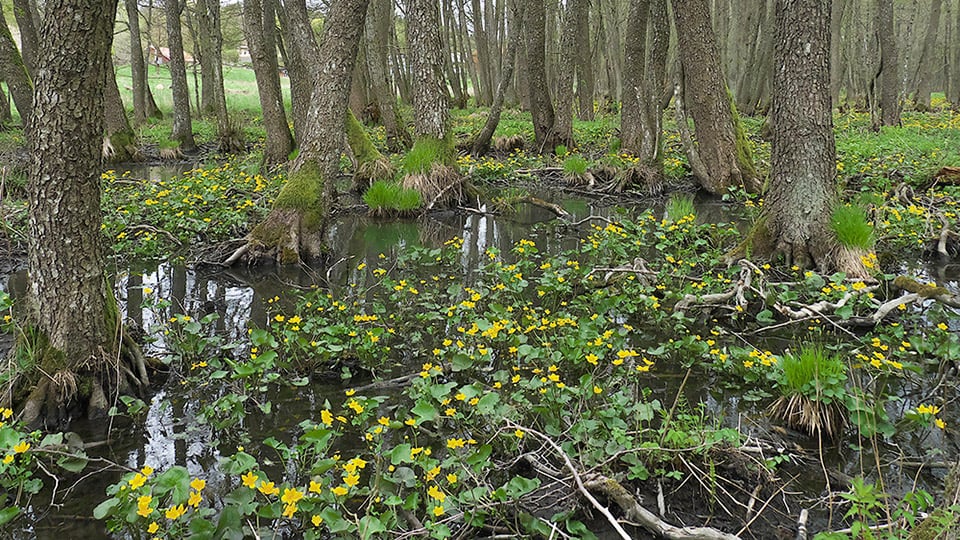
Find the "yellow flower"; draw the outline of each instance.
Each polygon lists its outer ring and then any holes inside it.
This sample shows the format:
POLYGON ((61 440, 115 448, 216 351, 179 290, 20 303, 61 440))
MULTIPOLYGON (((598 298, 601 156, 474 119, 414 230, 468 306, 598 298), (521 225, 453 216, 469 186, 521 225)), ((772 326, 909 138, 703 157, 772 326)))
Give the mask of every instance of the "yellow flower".
POLYGON ((360 478, 359 475, 352 474, 343 478, 344 483, 352 488, 358 484, 360 478))
POLYGON ((4 420, 11 418, 13 414, 13 410, 8 408, 0 408, 0 414, 4 420))
POLYGON ((447 475, 446 474, 446 478, 449 484, 455 484, 458 480, 458 478, 456 474, 451 473, 447 475))
POLYGON ((159 530, 159 526, 157 522, 153 521, 148 527, 147 531, 149 534, 153 534, 157 532, 159 530))
POLYGON ((147 465, 145 465, 141 470, 140 472, 146 477, 148 477, 153 474, 154 470, 153 468, 147 465))
POLYGON ((200 492, 196 491, 191 491, 188 501, 188 505, 197 508, 199 505, 202 499, 200 492))
POLYGON ((443 507, 441 506, 435 506, 433 509, 432 513, 437 517, 444 515, 445 511, 443 507))
POLYGON ((25 441, 21 441, 13 447, 14 454, 18 454, 26 452, 30 447, 31 445, 25 441))
POLYGON ((148 495, 144 496, 138 497, 137 503, 138 509, 137 514, 142 517, 146 517, 153 513, 154 509, 149 506, 152 501, 152 496, 148 495))
POLYGON ((945 331, 948 329, 947 325, 941 322, 942 323, 938 323, 937 328, 941 330, 941 331, 945 331))
POLYGON ((946 425, 946 424, 942 419, 938 418, 935 419, 935 424, 938 428, 943 429, 945 429, 946 425))
POLYGON ((311 519, 312 524, 316 527, 318 527, 322 524, 323 520, 322 516, 317 515, 313 515, 311 519))
POLYGON ((275 495, 281 491, 276 487, 272 481, 270 482, 261 483, 258 489, 261 493, 267 496, 275 495))
POLYGON ((258 477, 253 471, 248 471, 247 473, 241 476, 242 481, 243 485, 251 489, 255 489, 258 477))
POLYGON ((303 498, 303 492, 297 489, 284 488, 282 497, 280 497, 280 500, 287 504, 293 504, 303 498))
POLYGON ((325 409, 321 411, 321 422, 327 426, 331 426, 334 418, 331 412, 325 409))
POLYGON ((146 478, 141 473, 136 473, 134 477, 129 480, 129 484, 132 489, 138 489, 144 485, 146 478))
POLYGON ((348 489, 343 487, 344 486, 337 486, 331 490, 335 495, 339 496, 343 496, 347 494, 348 493, 348 489))
POLYGON ((461 448, 464 447, 465 441, 462 439, 456 438, 452 438, 447 440, 447 447, 451 449, 461 448))
POLYGON ((9 454, 5 456, 4 455, 3 461, 2 459, 3 464, 8 464, 12 463, 14 459, 14 455, 13 454, 9 454))
POLYGON ((182 516, 186 511, 184 506, 185 505, 181 504, 176 506, 172 506, 166 510, 165 515, 166 519, 175 520, 182 516))
POLYGON ((935 415, 939 413, 940 409, 937 405, 920 405, 917 409, 918 413, 923 414, 928 414, 935 415))
POLYGON ((197 478, 192 480, 189 486, 199 492, 205 488, 205 480, 197 478))
POLYGON ((350 408, 357 414, 360 414, 364 412, 364 406, 355 400, 350 400, 347 405, 350 408))
POLYGON ((446 496, 440 489, 437 485, 432 485, 428 490, 428 495, 432 498, 440 502, 440 503, 444 502, 446 496))
POLYGON ((315 481, 311 480, 309 486, 308 491, 319 494, 322 492, 322 485, 319 483, 315 481))
POLYGON ((601 388, 598 386, 594 385, 593 390, 593 391, 595 394, 599 394, 603 392, 602 388, 601 388))
POLYGON ((514 433, 514 434, 518 439, 522 439, 524 435, 524 433, 522 430, 518 429, 516 429, 514 433))
POLYGON ((282 516, 288 518, 292 517, 297 510, 296 504, 292 503, 286 505, 282 513, 282 516))

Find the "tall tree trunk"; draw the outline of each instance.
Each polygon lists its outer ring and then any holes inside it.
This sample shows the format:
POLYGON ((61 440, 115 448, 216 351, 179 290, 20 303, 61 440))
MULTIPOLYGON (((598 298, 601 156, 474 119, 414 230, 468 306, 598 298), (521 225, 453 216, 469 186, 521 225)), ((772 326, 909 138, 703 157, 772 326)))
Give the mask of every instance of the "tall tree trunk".
POLYGON ((558 70, 557 103, 554 127, 558 144, 562 144, 570 148, 576 146, 573 133, 574 82, 576 59, 576 28, 577 24, 576 15, 580 10, 578 4, 587 0, 567 0, 567 7, 563 14, 560 50, 560 64, 563 68, 558 70))
POLYGON ((834 107, 839 107, 840 103, 840 92, 842 85, 841 40, 841 35, 843 17, 847 0, 833 0, 831 8, 831 45, 830 54, 831 76, 831 94, 832 102, 834 107))
POLYGON ((441 59, 442 46, 439 28, 439 0, 408 0, 408 41, 411 58, 411 72, 418 83, 414 87, 413 99, 414 111, 414 132, 417 139, 429 138, 439 140, 446 140, 448 133, 448 103, 443 89, 444 79, 440 70, 443 63, 441 59))
MULTIPOLYGON (((476 44, 480 84, 477 93, 477 105, 490 105, 493 101, 493 71, 491 64, 488 31, 484 24, 484 16, 481 6, 480 0, 471 0, 471 4, 474 27, 474 36, 476 44)), ((489 0, 487 4, 493 3, 489 0)))
POLYGON ((6 83, 21 118, 25 131, 29 127, 33 108, 34 88, 19 51, 10 31, 2 9, 0 9, 0 76, 6 83))
POLYGON ((578 118, 584 121, 594 120, 594 109, 595 77, 592 53, 589 17, 590 11, 590 2, 585 0, 576 1, 577 11, 575 15, 576 23, 576 62, 577 84, 578 118))
POLYGON ((409 147, 412 141, 401 116, 397 101, 397 97, 391 83, 387 66, 389 51, 389 39, 393 17, 393 5, 391 0, 370 0, 365 26, 365 32, 368 37, 367 62, 374 94, 381 114, 381 121, 385 128, 388 146, 393 150, 401 150, 409 147))
POLYGON ((687 147, 688 154, 696 152, 705 169, 695 172, 702 188, 714 194, 723 194, 731 187, 740 186, 751 193, 760 192, 761 183, 753 165, 748 144, 739 124, 721 68, 718 44, 711 25, 707 0, 672 0, 679 42, 679 50, 683 73, 683 102, 693 118, 697 143, 696 149, 687 147))
MULTIPOLYGON (((953 111, 960 111, 960 39, 954 39, 953 48, 953 63, 954 69, 953 73, 955 78, 954 93, 950 98, 952 105, 953 111)), ((955 27, 956 31, 956 35, 960 36, 960 6, 958 6, 957 11, 955 27)))
MULTIPOLYGON (((478 156, 486 154, 489 150, 491 140, 499 122, 507 89, 511 83, 522 39, 522 28, 519 24, 510 28, 510 39, 506 55, 505 63, 501 71, 501 77, 494 100, 491 106, 484 126, 474 139, 471 145, 471 155, 478 156)), ((514 10, 517 14, 513 20, 522 23, 524 4, 518 2, 514 10)))
POLYGON ((187 80, 180 20, 181 7, 180 0, 164 0, 168 43, 170 55, 169 65, 173 98, 173 123, 171 135, 171 139, 179 142, 181 151, 192 152, 197 150, 192 131, 192 127, 189 92, 187 80))
POLYGON ((197 5, 197 13, 201 35, 206 35, 203 55, 210 67, 203 66, 204 78, 203 84, 205 92, 209 89, 208 102, 201 100, 201 109, 209 108, 215 115, 217 123, 219 152, 230 153, 241 151, 244 147, 243 140, 231 124, 225 98, 222 55, 223 41, 221 26, 220 0, 200 0, 197 5))
MULTIPOLYGON (((196 0, 194 6, 197 30, 195 37, 196 50, 194 52, 195 61, 199 63, 201 79, 200 92, 201 91, 198 115, 203 116, 216 114, 216 107, 214 62, 222 64, 222 60, 213 51, 214 45, 213 41, 218 38, 213 33, 220 33, 219 22, 219 0, 196 0), (217 27, 213 26, 213 17, 217 17, 217 27)), ((185 10, 189 12, 190 8, 188 6, 185 10)))
POLYGON ((643 109, 646 101, 651 95, 650 89, 646 88, 645 83, 647 32, 650 13, 650 0, 636 0, 631 3, 628 13, 627 36, 625 41, 624 84, 624 92, 621 111, 621 149, 634 155, 640 152, 645 129, 649 127, 644 125, 643 109))
POLYGON ((267 218, 252 231, 247 247, 249 256, 254 260, 273 259, 282 264, 294 263, 321 255, 323 247, 323 235, 334 199, 336 182, 344 139, 344 128, 351 81, 368 2, 367 0, 340 0, 332 3, 326 19, 324 35, 319 50, 313 98, 309 112, 305 139, 301 141, 299 154, 292 164, 288 178, 267 218))
POLYGON ((304 0, 286 0, 278 12, 284 39, 287 43, 286 50, 287 58, 285 64, 291 92, 291 114, 294 132, 295 144, 306 139, 306 128, 310 105, 313 93, 316 63, 307 61, 308 58, 317 58, 319 51, 304 0))
MULTIPOLYGON (((146 80, 146 69, 141 42, 139 14, 137 0, 124 0, 131 42, 130 47, 130 56, 133 100, 134 120, 136 124, 142 123, 152 115, 148 107, 148 95, 150 96, 149 100, 152 101, 152 96, 146 80)), ((154 102, 155 113, 159 113, 154 102)))
POLYGON ((104 274, 106 262, 101 238, 100 181, 104 70, 109 58, 116 1, 88 0, 47 0, 46 10, 55 16, 47 16, 39 34, 44 47, 38 51, 34 123, 28 133, 32 153, 27 193, 30 201, 28 247, 30 321, 48 341, 48 350, 36 354, 43 374, 24 406, 24 420, 34 425, 42 414, 49 420, 64 422, 68 405, 85 399, 88 417, 105 415, 109 406, 106 396, 125 386, 125 367, 118 365, 118 314, 104 274))
POLYGON ((0 87, 0 124, 5 124, 12 121, 12 114, 9 94, 0 87))
POLYGON ((103 144, 103 158, 116 162, 128 161, 136 154, 137 150, 134 144, 135 140, 121 97, 117 83, 112 59, 108 58, 104 71, 104 124, 105 132, 103 144))
POLYGON ((935 75, 941 67, 937 59, 942 57, 935 51, 939 30, 942 7, 942 0, 931 0, 931 8, 917 70, 914 80, 915 91, 914 96, 914 105, 917 110, 926 111, 930 109, 930 94, 935 75))
POLYGON ((526 51, 526 67, 525 71, 536 143, 538 152, 553 152, 557 144, 556 134, 554 130, 555 116, 548 84, 545 62, 545 19, 544 0, 532 0, 525 10, 524 20, 526 51))
POLYGON ((893 0, 877 0, 877 10, 879 40, 881 55, 880 105, 882 113, 882 124, 886 126, 895 126, 900 124, 900 115, 899 92, 900 85, 899 74, 899 62, 897 52, 896 35, 894 31, 894 11, 893 0))
POLYGON ((774 88, 774 100, 771 114, 773 137, 770 190, 765 202, 763 225, 754 232, 756 253, 784 256, 786 266, 816 267, 825 272, 839 269, 851 277, 862 277, 864 268, 858 256, 839 261, 836 236, 830 225, 832 211, 835 203, 835 148, 831 107, 829 58, 830 44, 830 0, 777 0, 777 13, 774 88))
POLYGON ((264 151, 264 160, 267 165, 274 166, 286 161, 293 148, 293 142, 283 105, 276 57, 275 24, 275 4, 270 0, 243 0, 243 11, 244 33, 250 52, 256 79, 266 135, 266 145, 264 151))
POLYGON ((36 4, 30 0, 13 0, 15 20, 16 19, 20 35, 21 49, 23 60, 29 74, 34 77, 36 66, 36 61, 37 51, 40 45, 36 23, 39 19, 36 4))

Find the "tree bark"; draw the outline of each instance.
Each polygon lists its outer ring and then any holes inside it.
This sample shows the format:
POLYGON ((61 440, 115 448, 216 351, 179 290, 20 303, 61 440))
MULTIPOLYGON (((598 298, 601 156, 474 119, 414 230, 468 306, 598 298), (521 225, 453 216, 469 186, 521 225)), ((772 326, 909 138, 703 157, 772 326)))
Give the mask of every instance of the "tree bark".
POLYGON ((585 0, 576 1, 577 11, 575 15, 576 23, 576 62, 577 84, 578 118, 584 121, 594 120, 594 109, 595 77, 592 54, 590 28, 590 2, 585 0))
POLYGON ((317 58, 319 50, 304 0, 286 0, 278 11, 279 18, 284 38, 287 44, 285 48, 287 57, 285 64, 291 92, 291 114, 294 132, 295 144, 306 139, 306 127, 310 104, 313 94, 316 63, 307 62, 307 58, 317 58))
POLYGON ((293 142, 283 105, 276 54, 275 29, 275 4, 270 0, 243 0, 243 11, 244 33, 250 52, 256 79, 266 135, 266 144, 264 150, 264 162, 270 167, 286 162, 293 149, 293 142))
POLYGON ((553 152, 558 143, 554 128, 555 116, 548 84, 545 62, 545 17, 544 0, 532 0, 525 9, 524 20, 526 52, 526 73, 529 98, 537 148, 539 152, 553 152))
POLYGON ((393 20, 393 5, 391 0, 370 0, 365 26, 365 33, 368 38, 366 58, 374 93, 386 133, 388 147, 395 151, 408 148, 412 142, 397 105, 397 97, 390 80, 387 63, 389 53, 390 31, 393 20))
POLYGON ((774 99, 771 114, 773 129, 770 190, 764 205, 764 231, 756 231, 757 252, 784 256, 786 266, 795 265, 805 268, 815 266, 824 272, 834 267, 835 237, 830 228, 830 219, 835 199, 835 147, 831 107, 829 57, 830 45, 830 0, 777 0, 777 12, 774 84, 774 99))
POLYGON ((560 48, 560 63, 561 69, 558 70, 557 105, 554 128, 556 135, 557 142, 571 148, 576 146, 573 133, 574 79, 575 75, 577 26, 576 14, 580 11, 579 4, 587 0, 567 0, 567 7, 563 14, 560 48))
POLYGON ((414 134, 417 139, 429 138, 443 141, 447 138, 449 107, 443 87, 444 80, 441 68, 443 64, 441 57, 442 48, 439 27, 439 0, 408 0, 408 40, 411 58, 411 71, 416 84, 413 89, 414 123, 414 134))
POLYGON ((180 20, 181 8, 180 0, 164 0, 168 43, 170 58, 168 65, 170 70, 173 99, 173 123, 171 135, 171 139, 180 142, 180 150, 187 152, 195 152, 196 146, 192 132, 191 109, 189 92, 187 80, 180 20))
MULTIPOLYGON (((696 152, 706 168, 697 178, 703 188, 711 193, 724 194, 730 187, 739 186, 751 193, 759 192, 762 186, 753 165, 748 144, 739 125, 721 67, 719 48, 712 28, 707 0, 672 0, 678 37, 680 59, 683 71, 683 102, 693 118, 697 142, 696 152)), ((688 153, 694 150, 688 147, 688 153)))
POLYGON ((279 194, 269 216, 251 232, 248 253, 253 260, 273 259, 282 264, 290 264, 320 256, 323 248, 323 234, 334 200, 335 190, 344 138, 344 128, 351 82, 368 2, 367 0, 341 0, 331 4, 326 20, 324 34, 317 58, 319 63, 315 71, 313 99, 308 113, 305 140, 301 141, 299 154, 292 164, 287 181, 279 194))
POLYGON ((894 11, 893 0, 877 0, 878 31, 881 54, 880 104, 882 115, 882 124, 886 126, 895 126, 900 124, 900 115, 899 92, 900 85, 899 74, 899 62, 897 52, 896 35, 894 31, 894 11))
POLYGON ((21 118, 25 132, 29 127, 33 109, 34 89, 31 80, 19 51, 10 31, 2 9, 0 9, 0 75, 6 83, 21 118))
POLYGON ((90 400, 87 413, 90 417, 105 413, 109 404, 102 397, 118 386, 117 311, 104 274, 106 260, 101 240, 100 180, 104 69, 109 59, 116 0, 47 0, 46 9, 57 16, 47 16, 39 34, 45 47, 38 51, 35 108, 35 122, 28 134, 32 154, 28 186, 30 206, 28 251, 30 315, 37 329, 49 340, 48 350, 39 356, 44 392, 34 392, 25 406, 27 422, 36 421, 45 402, 48 417, 66 416, 58 413, 80 393, 90 400))
POLYGON ((130 56, 133 100, 134 120, 136 124, 143 123, 150 115, 148 108, 149 87, 146 81, 146 69, 141 42, 139 12, 136 0, 124 0, 131 42, 130 47, 130 56))
POLYGON ((220 0, 198 0, 197 5, 197 17, 200 29, 203 54, 206 64, 202 66, 204 95, 201 99, 201 109, 214 113, 217 121, 219 151, 225 153, 233 153, 243 149, 243 142, 236 130, 231 125, 225 98, 222 55, 223 39, 221 24, 220 0))
POLYGON ((13 3, 15 19, 16 19, 20 35, 22 57, 27 70, 31 77, 35 75, 37 50, 40 45, 38 36, 36 22, 40 20, 35 3, 30 0, 14 0, 13 3))
POLYGON ((931 8, 915 78, 914 106, 917 110, 926 111, 930 109, 930 97, 933 79, 941 67, 936 59, 941 57, 936 50, 937 37, 939 30, 942 7, 942 0, 931 0, 931 8))
POLYGON ((477 105, 491 105, 494 99, 492 87, 494 83, 490 58, 490 49, 488 31, 485 27, 483 13, 479 0, 471 0, 471 4, 474 27, 474 36, 476 44, 480 85, 477 94, 477 105))
POLYGON ((833 106, 840 107, 840 93, 842 86, 841 39, 842 22, 847 0, 834 0, 831 9, 831 54, 830 58, 831 72, 831 94, 833 106))
POLYGON ((104 84, 103 88, 104 96, 104 121, 105 133, 103 145, 103 157, 111 161, 121 162, 131 160, 136 153, 135 139, 120 94, 116 79, 112 58, 108 58, 104 70, 104 84))

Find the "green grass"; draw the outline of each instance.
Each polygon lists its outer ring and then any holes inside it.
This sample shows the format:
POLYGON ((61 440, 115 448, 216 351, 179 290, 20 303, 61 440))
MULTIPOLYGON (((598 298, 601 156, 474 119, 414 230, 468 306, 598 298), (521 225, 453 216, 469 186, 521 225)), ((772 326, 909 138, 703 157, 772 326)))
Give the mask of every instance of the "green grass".
POLYGON ((402 169, 404 173, 408 174, 425 173, 429 172, 434 164, 453 164, 455 157, 452 147, 448 141, 430 138, 423 139, 418 139, 403 158, 402 169))
POLYGON ((827 353, 820 345, 802 346, 799 353, 784 354, 780 363, 780 376, 779 381, 781 390, 785 396, 800 394, 815 400, 830 401, 840 395, 846 376, 846 364, 839 355, 827 353))
POLYGON ((384 214, 403 214, 411 212, 419 208, 421 204, 420 194, 415 190, 404 188, 395 182, 379 180, 373 183, 363 196, 363 200, 373 213, 384 214))
POLYGON ((564 160, 562 166, 565 174, 569 176, 581 176, 585 174, 590 163, 582 155, 576 154, 570 154, 564 160))
POLYGON ((677 222, 686 216, 696 215, 696 209, 694 205, 694 198, 692 194, 686 193, 672 193, 665 206, 665 216, 668 221, 677 222))
POLYGON ((831 228, 836 234, 838 242, 844 247, 851 248, 869 249, 873 247, 874 241, 873 226, 869 223, 864 209, 857 205, 843 204, 836 207, 831 216, 831 228))

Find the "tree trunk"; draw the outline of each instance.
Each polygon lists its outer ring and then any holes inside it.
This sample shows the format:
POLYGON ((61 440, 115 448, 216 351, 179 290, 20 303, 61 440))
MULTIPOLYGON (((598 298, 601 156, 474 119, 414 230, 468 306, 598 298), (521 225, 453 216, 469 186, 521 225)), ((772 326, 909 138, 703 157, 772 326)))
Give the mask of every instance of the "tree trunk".
POLYGON ((941 57, 936 50, 937 37, 939 30, 942 7, 942 0, 931 0, 931 8, 915 79, 914 105, 917 110, 926 111, 930 109, 930 95, 934 77, 941 67, 936 59, 941 57))
POLYGON ((149 90, 146 80, 146 69, 141 42, 139 19, 139 12, 136 0, 124 0, 127 16, 131 42, 130 47, 130 56, 133 100, 134 120, 136 124, 143 123, 150 116, 148 112, 147 97, 149 90))
POLYGON ((829 58, 830 44, 830 0, 777 0, 777 12, 774 84, 774 99, 771 115, 773 130, 770 190, 765 202, 762 224, 754 233, 755 253, 784 257, 786 266, 817 267, 824 273, 836 269, 848 272, 848 277, 862 277, 865 269, 859 257, 850 258, 847 265, 839 262, 836 236, 830 225, 832 211, 835 203, 835 147, 831 107, 829 58))
POLYGON ((180 143, 180 150, 186 152, 195 152, 196 146, 192 131, 192 127, 189 90, 187 80, 180 20, 181 5, 179 0, 164 0, 168 43, 170 58, 168 65, 170 70, 173 99, 173 124, 170 139, 180 143))
POLYGON ((368 38, 367 46, 367 62, 374 94, 380 113, 381 121, 385 128, 388 146, 392 150, 401 150, 409 147, 412 142, 401 115, 387 69, 390 30, 393 19, 393 5, 391 0, 371 0, 365 24, 365 31, 368 38))
POLYGON ((286 0, 278 12, 284 39, 287 43, 286 51, 287 57, 285 64, 291 92, 291 114, 294 131, 294 145, 307 138, 306 127, 310 104, 313 95, 315 72, 316 63, 307 63, 306 58, 317 58, 319 51, 304 0, 286 0))
POLYGON ((243 12, 244 34, 249 48, 256 79, 266 135, 266 144, 264 150, 264 162, 270 167, 286 162, 293 149, 293 142, 283 105, 276 54, 274 3, 270 0, 243 0, 243 12))
POLYGON ((109 58, 116 1, 86 0, 47 0, 46 9, 57 16, 47 16, 39 34, 44 47, 38 51, 35 111, 35 123, 29 133, 31 160, 28 188, 30 206, 28 259, 30 316, 38 331, 49 341, 45 350, 35 351, 43 376, 24 406, 24 420, 34 425, 41 415, 51 421, 65 421, 67 407, 86 399, 88 417, 106 414, 109 404, 104 397, 125 386, 125 367, 118 365, 118 312, 104 274, 106 262, 101 238, 100 181, 104 70, 109 58))
MULTIPOLYGON (((501 71, 501 77, 494 100, 491 106, 484 126, 474 139, 471 145, 471 155, 478 156, 486 154, 489 150, 491 140, 499 122, 507 89, 510 85, 512 78, 523 35, 521 26, 511 26, 510 33, 510 39, 506 55, 506 62, 501 71)), ((521 2, 512 10, 517 13, 513 20, 518 21, 524 20, 522 13, 524 6, 521 2)))
POLYGON ((231 124, 225 98, 222 55, 223 39, 221 27, 220 0, 200 0, 197 4, 197 15, 204 49, 203 54, 207 64, 202 67, 204 77, 203 81, 204 95, 201 100, 201 110, 212 111, 215 115, 217 122, 219 152, 234 153, 244 149, 244 142, 240 134, 231 124))
POLYGON ((878 30, 881 55, 880 105, 882 113, 882 124, 886 126, 895 126, 900 124, 899 88, 900 88, 898 55, 896 45, 896 35, 894 31, 893 0, 877 0, 877 6, 878 30))
POLYGON ((683 100, 694 122, 697 144, 696 149, 687 148, 688 154, 695 150, 706 169, 697 174, 701 187, 713 194, 724 194, 730 187, 740 186, 748 192, 759 192, 762 186, 752 162, 749 146, 739 124, 721 68, 718 44, 711 25, 707 0, 672 0, 679 42, 679 50, 683 73, 683 100))
POLYGON ((282 264, 290 264, 320 256, 323 248, 323 233, 334 201, 335 189, 344 139, 344 126, 351 81, 368 2, 367 0, 342 0, 332 3, 326 19, 324 35, 319 50, 314 90, 309 112, 305 140, 301 141, 299 154, 292 164, 288 178, 267 218, 252 231, 248 245, 248 255, 254 260, 273 259, 282 264))
POLYGON ((554 127, 558 144, 564 145, 571 149, 576 146, 573 134, 574 81, 576 60, 577 38, 576 28, 577 26, 576 15, 580 10, 578 4, 587 0, 567 0, 567 7, 563 14, 560 50, 560 64, 563 68, 558 70, 557 105, 554 127))
POLYGON ((414 122, 414 132, 417 139, 429 138, 439 140, 447 139, 448 105, 443 87, 444 79, 441 70, 442 65, 441 54, 442 48, 439 27, 439 0, 408 0, 408 41, 411 58, 411 72, 418 83, 413 88, 414 122))
POLYGON ((590 10, 590 2, 585 0, 576 1, 577 11, 575 15, 576 23, 576 62, 577 84, 578 118, 584 121, 594 120, 594 107, 595 79, 591 43, 589 18, 590 10))
POLYGON ((6 83, 21 118, 25 132, 29 127, 33 108, 34 88, 19 51, 10 31, 2 9, 0 9, 0 75, 6 83))
POLYGON ((135 138, 126 114, 117 83, 112 59, 108 58, 104 71, 104 121, 105 133, 103 141, 103 157, 110 161, 121 162, 131 160, 136 154, 135 138))
POLYGON ((0 87, 0 124, 5 124, 12 121, 12 114, 9 94, 0 87))
MULTIPOLYGON (((491 66, 488 31, 484 24, 483 12, 479 0, 471 0, 471 4, 474 27, 474 36, 476 44, 480 85, 477 91, 477 105, 490 105, 493 101, 493 70, 491 66)), ((492 3, 488 0, 487 4, 492 3)))
POLYGON ((13 0, 15 20, 16 19, 20 35, 21 51, 24 63, 30 76, 34 76, 36 67, 36 61, 37 51, 40 45, 38 40, 37 27, 35 24, 39 17, 35 3, 30 0, 13 0))
POLYGON ((834 0, 831 9, 831 54, 830 58, 831 72, 831 93, 832 103, 834 107, 840 107, 840 93, 842 86, 841 39, 841 35, 843 16, 847 0, 834 0))
POLYGON ((555 116, 548 84, 545 62, 545 19, 544 0, 532 0, 525 10, 524 19, 524 24, 526 40, 526 73, 529 98, 537 148, 538 152, 553 152, 558 142, 554 128, 555 116))
POLYGON ((641 150, 644 132, 649 126, 644 125, 643 109, 651 91, 645 86, 646 52, 648 21, 650 14, 650 0, 636 0, 631 3, 628 13, 627 36, 625 41, 624 70, 624 92, 621 111, 621 150, 637 156, 641 150))

